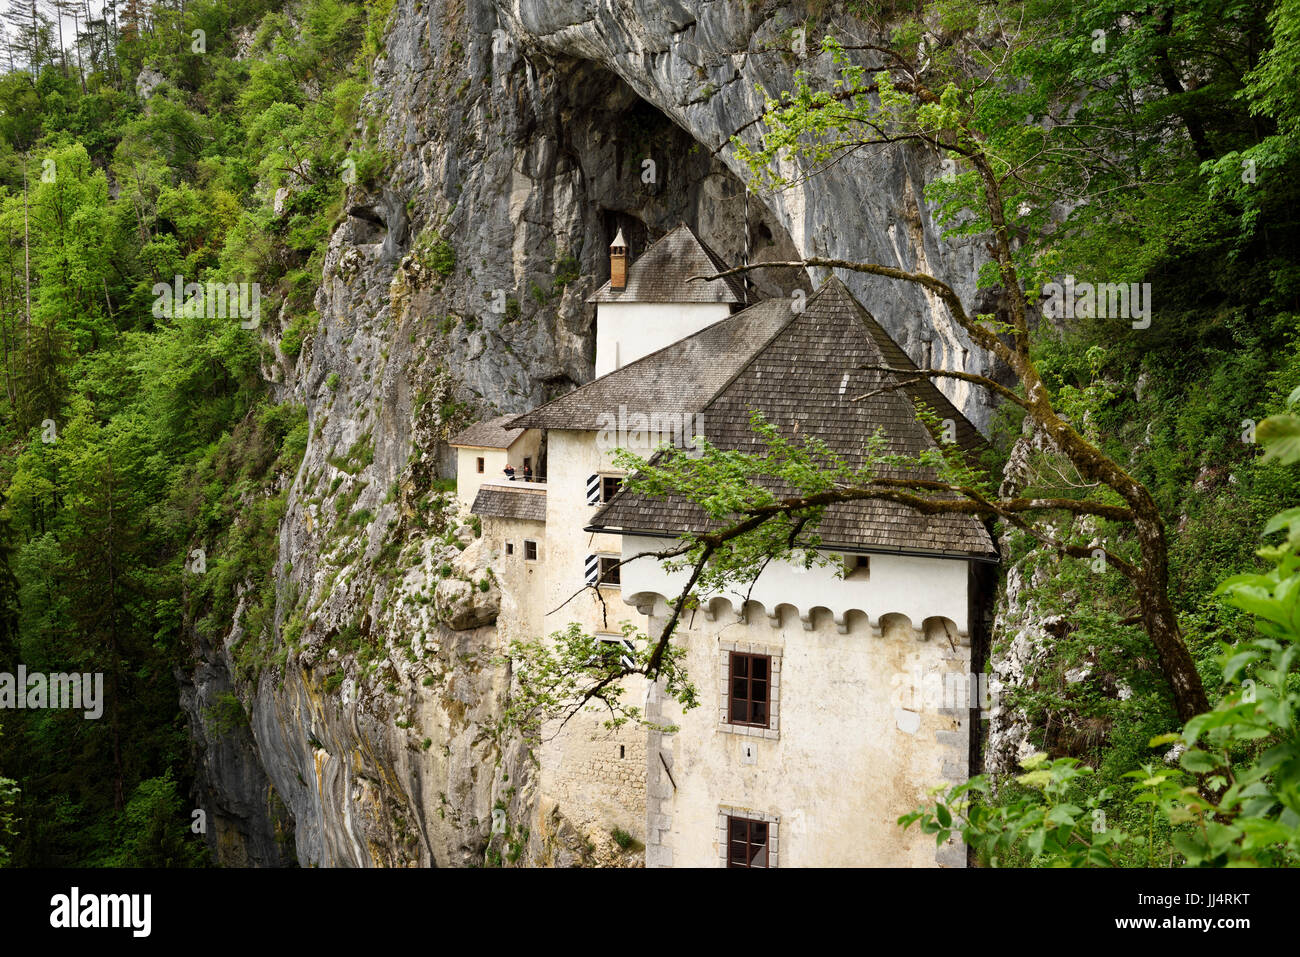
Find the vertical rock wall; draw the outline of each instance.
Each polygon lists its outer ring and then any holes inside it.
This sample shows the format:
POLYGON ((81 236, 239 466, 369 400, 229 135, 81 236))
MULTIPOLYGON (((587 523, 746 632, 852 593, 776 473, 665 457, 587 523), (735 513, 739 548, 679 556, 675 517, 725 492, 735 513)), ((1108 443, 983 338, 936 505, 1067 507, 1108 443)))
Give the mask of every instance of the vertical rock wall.
MULTIPOLYGON (((904 147, 864 152, 784 194, 749 193, 728 141, 734 132, 750 137, 764 97, 790 85, 795 68, 829 71, 829 57, 793 55, 790 32, 809 12, 800 4, 653 0, 397 0, 367 103, 367 133, 389 161, 377 183, 352 185, 325 261, 317 331, 292 364, 282 357, 266 370, 278 399, 306 404, 312 434, 279 535, 278 655, 259 675, 239 675, 233 663, 243 636, 233 629, 222 648, 202 648, 186 699, 193 723, 214 694, 237 693, 252 717, 244 736, 198 739, 202 783, 213 807, 223 807, 224 860, 265 865, 290 859, 279 847, 291 827, 301 865, 442 865, 591 862, 592 844, 554 809, 535 806, 524 746, 496 734, 509 680, 491 623, 453 631, 435 599, 439 582, 452 576, 491 599, 496 584, 437 481, 453 475, 446 438, 470 421, 495 413, 524 410, 591 379, 594 348, 593 310, 583 301, 608 275, 607 244, 620 225, 636 250, 684 219, 730 261, 839 255, 932 271, 966 295, 974 288, 975 248, 943 241, 919 195, 939 169, 938 157, 904 147)), ((938 304, 918 290, 855 274, 843 278, 916 360, 987 372, 938 304)), ((833 3, 808 33, 864 39, 868 28, 833 3)), ((793 275, 758 274, 754 296, 787 293, 802 281, 793 275)), ((986 425, 991 410, 957 383, 950 394, 977 424, 986 425)))

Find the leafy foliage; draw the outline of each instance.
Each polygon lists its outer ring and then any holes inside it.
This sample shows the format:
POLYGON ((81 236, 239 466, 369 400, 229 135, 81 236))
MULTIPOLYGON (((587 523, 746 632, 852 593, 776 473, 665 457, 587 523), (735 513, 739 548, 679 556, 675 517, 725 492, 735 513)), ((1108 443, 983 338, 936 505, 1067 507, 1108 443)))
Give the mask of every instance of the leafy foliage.
MULTIPOLYGON (((258 283, 264 315, 284 315, 284 330, 265 330, 292 361, 316 328, 311 308, 328 234, 342 207, 347 157, 373 150, 358 131, 368 60, 388 9, 349 0, 303 0, 284 10, 264 0, 195 0, 182 6, 135 5, 138 20, 112 44, 82 45, 86 58, 60 57, 36 36, 22 38, 0 84, 0 345, 0 617, 14 624, 0 629, 0 670, 103 672, 107 710, 99 722, 58 710, 8 715, 0 754, 0 845, 17 865, 97 864, 188 867, 205 856, 186 807, 192 779, 175 675, 188 666, 195 632, 211 639, 231 629, 240 591, 248 589, 239 659, 254 674, 269 661, 275 593, 272 567, 285 490, 307 444, 305 414, 301 408, 266 404, 263 368, 270 346, 231 318, 155 308, 156 283, 258 283), (136 96, 136 80, 146 68, 161 78, 145 101, 136 96), (251 49, 239 51, 236 32, 251 30, 251 49), (188 38, 203 29, 207 49, 194 51, 188 38), (202 572, 191 568, 196 550, 207 558, 202 572)), ((219 728, 235 731, 242 713, 228 700, 213 718, 219 728)))
POLYGON ((658 666, 653 663, 655 643, 629 623, 622 626, 623 639, 633 643, 633 649, 585 633, 575 622, 562 631, 552 633, 548 639, 512 640, 500 661, 515 665, 516 690, 502 720, 502 728, 516 729, 530 737, 538 737, 547 721, 557 719, 563 722, 582 710, 605 711, 605 727, 618 728, 630 721, 647 723, 641 707, 627 703, 627 675, 655 673, 664 683, 664 693, 688 710, 698 705, 698 692, 681 665, 685 649, 670 645, 658 666))
MULTIPOLYGON (((1260 548, 1258 554, 1274 566, 1266 572, 1232 575, 1215 590, 1227 603, 1252 615, 1258 636, 1233 644, 1221 642, 1218 658, 1226 691, 1213 709, 1186 722, 1180 732, 1153 736, 1150 747, 1174 747, 1179 769, 1148 762, 1125 773, 1133 805, 1150 808, 1146 835, 1108 826, 1105 807, 1115 790, 1105 786, 1078 804, 1078 779, 1093 773, 1072 757, 1052 759, 1040 753, 1025 761, 1015 795, 996 795, 989 777, 980 775, 951 788, 931 807, 921 808, 899 819, 904 828, 916 824, 942 844, 957 832, 987 864, 1022 863, 1062 866, 1112 866, 1134 860, 1125 853, 1137 848, 1136 862, 1154 867, 1180 857, 1187 866, 1292 866, 1300 862, 1300 508, 1291 508, 1273 517, 1264 527, 1264 537, 1284 533, 1282 542, 1260 548), (1166 841, 1156 842, 1157 815, 1166 841)), ((1285 462, 1298 460, 1282 439, 1275 446, 1265 437, 1268 451, 1285 462)))

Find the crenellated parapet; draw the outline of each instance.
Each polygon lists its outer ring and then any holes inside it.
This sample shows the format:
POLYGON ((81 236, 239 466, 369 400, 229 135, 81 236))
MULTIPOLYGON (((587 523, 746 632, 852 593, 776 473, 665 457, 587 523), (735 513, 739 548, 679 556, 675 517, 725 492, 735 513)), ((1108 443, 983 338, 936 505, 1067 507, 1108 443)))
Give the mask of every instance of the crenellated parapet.
MULTIPOLYGON (((698 608, 684 616, 684 622, 689 628, 692 614, 699 614, 705 622, 756 624, 765 621, 774 630, 793 626, 797 621, 805 631, 817 631, 831 621, 839 634, 867 635, 878 639, 887 633, 910 633, 923 642, 944 642, 954 648, 964 647, 969 650, 970 634, 963 624, 943 615, 928 615, 915 622, 909 613, 865 608, 833 608, 822 605, 800 607, 789 602, 764 603, 756 600, 715 596, 701 600, 698 608)), ((645 590, 624 595, 624 601, 644 616, 664 618, 678 596, 645 590)))

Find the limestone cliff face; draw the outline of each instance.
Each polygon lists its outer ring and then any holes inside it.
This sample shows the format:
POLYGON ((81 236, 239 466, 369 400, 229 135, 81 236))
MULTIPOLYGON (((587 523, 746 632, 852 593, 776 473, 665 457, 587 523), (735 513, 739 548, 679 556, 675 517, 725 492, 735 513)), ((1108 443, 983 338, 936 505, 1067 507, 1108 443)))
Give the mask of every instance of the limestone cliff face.
MULTIPOLYGON (((534 793, 524 746, 496 732, 509 685, 493 625, 496 580, 437 481, 453 475, 446 439, 464 424, 492 413, 524 410, 591 379, 595 328, 586 297, 608 275, 607 244, 615 226, 623 226, 635 252, 677 222, 688 221, 727 259, 774 259, 821 253, 935 272, 966 296, 974 290, 975 249, 942 241, 920 194, 940 169, 938 157, 903 147, 859 154, 798 188, 777 195, 746 193, 743 170, 725 143, 761 112, 763 96, 789 86, 795 68, 830 71, 828 56, 796 57, 789 32, 810 13, 799 3, 647 0, 397 0, 367 106, 370 130, 391 164, 376 184, 349 187, 346 218, 333 234, 316 303, 320 326, 293 363, 281 357, 266 372, 278 397, 307 405, 312 435, 280 530, 276 654, 256 678, 237 677, 238 628, 217 648, 204 648, 185 703, 194 721, 203 701, 232 687, 252 716, 244 738, 199 739, 201 788, 224 811, 216 845, 229 863, 282 863, 274 838, 291 832, 303 866, 625 863, 606 835, 583 835, 534 793)), ((938 304, 913 288, 855 275, 844 277, 858 297, 918 361, 987 372, 938 304)), ((810 39, 827 32, 861 41, 869 28, 834 5, 818 4, 810 39)), ((984 399, 957 386, 949 393, 978 425, 990 419, 984 399)), ((796 276, 758 275, 756 295, 789 292, 796 276)))

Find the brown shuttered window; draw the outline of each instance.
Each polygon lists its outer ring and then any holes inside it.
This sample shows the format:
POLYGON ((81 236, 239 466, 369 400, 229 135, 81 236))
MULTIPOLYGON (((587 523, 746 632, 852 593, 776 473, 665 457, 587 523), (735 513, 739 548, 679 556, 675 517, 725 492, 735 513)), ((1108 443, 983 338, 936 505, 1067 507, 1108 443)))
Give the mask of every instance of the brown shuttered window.
POLYGON ((768 823, 728 815, 728 851, 727 866, 745 868, 768 868, 768 823))
POLYGON ((769 726, 770 706, 770 657, 732 652, 730 658, 729 723, 765 728, 769 726))

